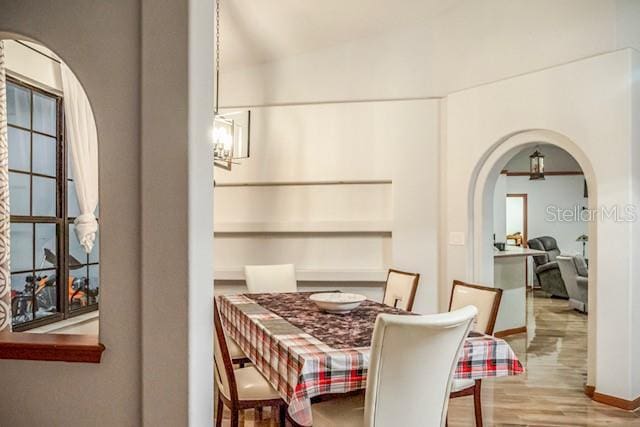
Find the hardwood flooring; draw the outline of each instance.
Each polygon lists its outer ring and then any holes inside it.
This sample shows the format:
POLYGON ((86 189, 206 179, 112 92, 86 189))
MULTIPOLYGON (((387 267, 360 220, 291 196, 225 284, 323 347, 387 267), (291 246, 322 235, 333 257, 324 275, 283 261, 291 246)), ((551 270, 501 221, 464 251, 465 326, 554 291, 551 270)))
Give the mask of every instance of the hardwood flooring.
MULTIPOLYGON (((587 316, 569 309, 566 301, 549 298, 539 290, 528 297, 528 332, 506 338, 513 348, 528 371, 522 376, 484 380, 482 385, 483 415, 485 426, 640 426, 640 411, 628 412, 597 403, 585 396, 583 390, 586 377, 587 339, 587 316)), ((449 408, 449 427, 473 426, 473 404, 471 396, 451 400, 449 408)), ((269 410, 265 410, 261 421, 255 421, 254 411, 246 411, 240 425, 251 427, 277 426, 270 418, 269 410)), ((228 425, 227 411, 222 425, 228 425)))

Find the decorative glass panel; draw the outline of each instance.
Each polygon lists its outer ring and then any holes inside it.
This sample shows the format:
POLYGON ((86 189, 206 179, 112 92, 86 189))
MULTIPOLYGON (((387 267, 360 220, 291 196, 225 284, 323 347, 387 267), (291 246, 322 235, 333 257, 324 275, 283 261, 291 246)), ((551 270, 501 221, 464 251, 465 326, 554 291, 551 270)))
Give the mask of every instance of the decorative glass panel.
POLYGON ((56 270, 47 270, 43 271, 37 272, 35 289, 36 301, 36 318, 41 318, 49 316, 56 313, 57 309, 57 301, 56 270))
POLYGON ((15 274, 11 275, 12 305, 12 320, 13 326, 33 319, 32 302, 32 296, 33 286, 31 281, 32 277, 32 273, 25 273, 21 274, 15 274))
POLYGON ((37 134, 33 133, 33 165, 32 172, 47 175, 55 177, 57 176, 56 166, 58 161, 56 157, 57 139, 37 134))
POLYGON ((56 181, 55 179, 33 176, 33 210, 32 215, 37 216, 43 216, 56 217, 56 181))
POLYGON ((10 224, 10 242, 11 270, 16 271, 31 270, 33 267, 33 224, 15 223, 16 222, 10 224))
POLYGON ((30 172, 30 132, 11 127, 8 127, 9 159, 9 169, 30 172))
POLYGON ((35 256, 35 268, 37 269, 57 266, 57 249, 56 226, 55 224, 41 223, 35 225, 35 243, 36 247, 35 256))
POLYGON ((88 304, 94 304, 99 302, 99 292, 100 284, 99 269, 99 265, 89 265, 89 289, 88 304))
POLYGON ((29 175, 10 172, 9 174, 10 198, 10 215, 28 216, 30 213, 30 179, 29 175))
POLYGON ((74 181, 67 181, 67 200, 68 210, 67 214, 69 218, 74 218, 80 215, 80 213, 74 181))
POLYGON ((55 136, 57 135, 56 104, 56 99, 37 93, 33 93, 33 130, 55 136))
POLYGON ((31 102, 30 91, 11 83, 7 83, 6 91, 7 101, 8 124, 27 128, 31 128, 31 102))

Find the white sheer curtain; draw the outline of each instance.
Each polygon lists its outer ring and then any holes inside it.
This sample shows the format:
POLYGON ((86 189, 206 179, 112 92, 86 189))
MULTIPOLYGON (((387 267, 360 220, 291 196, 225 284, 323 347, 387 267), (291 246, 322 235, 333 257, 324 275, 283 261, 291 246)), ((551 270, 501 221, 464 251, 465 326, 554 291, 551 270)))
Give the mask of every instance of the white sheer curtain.
POLYGON ((98 203, 98 147, 96 126, 90 104, 84 90, 75 76, 63 62, 61 70, 63 89, 66 132, 66 140, 70 149, 72 169, 80 213, 75 222, 75 231, 79 241, 86 252, 90 253, 93 247, 98 227, 95 215, 95 211, 98 203))
POLYGON ((10 274, 10 227, 9 194, 8 155, 7 124, 6 83, 5 74, 4 51, 4 42, 0 39, 0 331, 11 331, 11 309, 10 274))

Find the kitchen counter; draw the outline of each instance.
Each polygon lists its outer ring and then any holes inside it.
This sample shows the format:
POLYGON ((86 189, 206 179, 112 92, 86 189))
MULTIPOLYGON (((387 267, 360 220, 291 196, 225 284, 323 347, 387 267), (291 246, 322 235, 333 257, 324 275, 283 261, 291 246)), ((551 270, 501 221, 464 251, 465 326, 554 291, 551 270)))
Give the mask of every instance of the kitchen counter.
POLYGON ((495 251, 494 256, 494 286, 503 289, 502 298, 495 328, 496 334, 502 336, 526 332, 526 300, 527 278, 527 257, 546 254, 542 251, 520 247, 507 247, 506 251, 495 251))

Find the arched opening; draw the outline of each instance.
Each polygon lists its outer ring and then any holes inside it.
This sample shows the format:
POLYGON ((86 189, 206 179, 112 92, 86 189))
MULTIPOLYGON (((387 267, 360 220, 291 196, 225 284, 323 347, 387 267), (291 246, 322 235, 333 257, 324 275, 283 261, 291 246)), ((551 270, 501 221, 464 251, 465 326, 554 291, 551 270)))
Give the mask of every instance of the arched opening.
MULTIPOLYGON (((590 161, 576 144, 560 133, 547 130, 526 130, 510 134, 495 143, 485 154, 475 168, 470 185, 469 202, 472 208, 468 217, 471 243, 469 257, 471 261, 474 280, 484 283, 494 283, 494 249, 493 245, 494 223, 494 199, 495 189, 501 172, 509 160, 524 149, 534 150, 537 144, 547 144, 558 147, 568 153, 578 163, 584 174, 589 195, 586 207, 590 210, 595 210, 597 206, 596 178, 590 161)), ((587 226, 589 239, 588 292, 588 315, 587 376, 586 385, 593 386, 595 381, 596 312, 597 308, 596 294, 597 244, 597 221, 589 221, 587 226)))
POLYGON ((16 332, 27 331, 42 333, 98 335, 100 288, 100 258, 98 230, 98 153, 96 123, 87 95, 76 76, 56 53, 39 43, 19 37, 6 37, 2 39, 3 73, 2 84, 5 89, 6 129, 0 129, 4 139, 0 149, 4 160, 2 176, 7 178, 3 185, 8 191, 3 192, 2 206, 6 206, 10 215, 9 228, 0 237, 3 241, 3 275, 7 280, 3 281, 2 304, 10 307, 8 325, 16 332))

